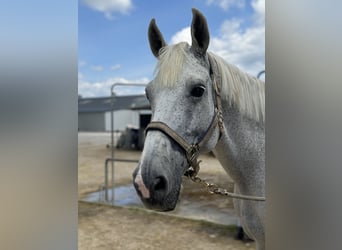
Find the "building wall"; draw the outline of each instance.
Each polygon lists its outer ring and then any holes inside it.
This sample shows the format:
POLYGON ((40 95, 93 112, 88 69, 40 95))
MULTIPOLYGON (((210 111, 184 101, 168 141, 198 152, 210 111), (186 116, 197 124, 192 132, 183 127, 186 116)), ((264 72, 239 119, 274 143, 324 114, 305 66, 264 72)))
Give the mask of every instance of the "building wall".
POLYGON ((105 131, 105 114, 102 112, 94 112, 92 113, 78 113, 78 127, 79 131, 105 131))
MULTIPOLYGON (((111 131, 111 124, 110 120, 111 112, 94 112, 90 113, 78 113, 78 125, 79 131, 111 131)), ((138 128, 140 127, 141 115, 151 114, 151 110, 118 110, 114 112, 114 131, 118 130, 120 131, 124 131, 128 125, 138 128)))
MULTIPOLYGON (((137 122, 136 124, 136 119, 134 119, 135 113, 134 115, 134 111, 128 110, 116 110, 118 111, 114 111, 114 131, 121 130, 119 131, 123 131, 126 129, 127 125, 138 126, 137 122)), ((111 112, 106 112, 105 115, 105 130, 107 131, 111 131, 111 122, 110 120, 111 112)))
MULTIPOLYGON (((151 110, 117 110, 119 111, 114 111, 114 131, 118 130, 123 131, 125 130, 128 125, 138 128, 140 127, 140 114, 151 114, 151 110)), ((111 131, 110 114, 112 112, 106 112, 105 115, 105 130, 107 131, 111 131)))

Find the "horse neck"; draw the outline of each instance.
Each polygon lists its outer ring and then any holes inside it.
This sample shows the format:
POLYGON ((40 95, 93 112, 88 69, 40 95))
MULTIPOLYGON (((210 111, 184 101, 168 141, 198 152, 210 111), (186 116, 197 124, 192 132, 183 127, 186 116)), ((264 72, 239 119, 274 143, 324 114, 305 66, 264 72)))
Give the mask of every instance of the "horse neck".
POLYGON ((253 120, 243 115, 233 106, 224 101, 222 102, 225 130, 215 149, 215 153, 221 164, 226 171, 240 187, 242 189, 249 193, 253 192, 264 193, 265 175, 264 132, 264 126, 253 120))

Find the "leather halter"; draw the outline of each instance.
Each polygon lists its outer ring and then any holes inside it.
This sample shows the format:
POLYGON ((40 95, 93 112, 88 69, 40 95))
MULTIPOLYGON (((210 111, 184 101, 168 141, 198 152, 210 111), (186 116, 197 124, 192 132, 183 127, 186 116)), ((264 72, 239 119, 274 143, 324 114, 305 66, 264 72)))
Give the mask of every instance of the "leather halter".
POLYGON ((185 139, 172 129, 166 124, 160 121, 154 121, 150 122, 146 128, 145 133, 151 130, 157 130, 162 132, 168 136, 176 142, 185 152, 189 167, 184 175, 191 177, 195 177, 199 170, 199 164, 198 157, 200 153, 200 149, 207 143, 218 125, 220 133, 219 140, 224 132, 224 126, 223 119, 221 98, 220 93, 220 89, 219 85, 221 81, 216 60, 208 54, 208 56, 210 67, 210 72, 214 90, 215 94, 215 113, 213 118, 209 127, 203 135, 199 137, 198 142, 193 144, 188 143, 185 139))

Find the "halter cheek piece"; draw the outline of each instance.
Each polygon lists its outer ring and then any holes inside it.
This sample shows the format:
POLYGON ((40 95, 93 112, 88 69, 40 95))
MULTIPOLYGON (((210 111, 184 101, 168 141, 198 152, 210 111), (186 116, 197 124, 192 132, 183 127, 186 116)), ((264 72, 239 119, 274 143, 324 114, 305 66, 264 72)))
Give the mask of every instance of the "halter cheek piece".
POLYGON ((220 90, 218 83, 220 83, 220 76, 218 70, 217 62, 209 54, 208 56, 209 61, 211 77, 215 94, 215 113, 213 118, 209 127, 203 135, 199 138, 198 142, 193 144, 189 144, 186 140, 166 124, 162 122, 158 121, 153 121, 149 123, 145 131, 146 135, 149 130, 157 130, 162 132, 168 136, 176 142, 185 152, 186 157, 189 167, 184 175, 188 176, 192 178, 196 177, 199 170, 199 164, 198 157, 200 153, 200 150, 207 142, 210 139, 216 128, 218 125, 220 133, 219 140, 224 132, 224 127, 221 101, 220 90))

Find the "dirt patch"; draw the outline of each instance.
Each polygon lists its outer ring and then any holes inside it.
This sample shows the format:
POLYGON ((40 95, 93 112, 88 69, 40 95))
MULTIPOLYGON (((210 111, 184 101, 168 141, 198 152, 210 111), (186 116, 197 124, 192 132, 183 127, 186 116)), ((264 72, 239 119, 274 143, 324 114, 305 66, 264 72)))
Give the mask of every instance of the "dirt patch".
MULTIPOLYGON (((234 239, 235 227, 179 218, 166 213, 158 213, 143 209, 123 207, 116 207, 100 204, 79 201, 78 219, 79 223, 79 249, 207 249, 236 249, 240 250, 255 249, 255 243, 244 243, 234 239)), ((111 150, 105 147, 109 142, 110 134, 95 134, 79 133, 78 166, 78 195, 80 200, 88 194, 99 190, 104 181, 104 162, 111 154, 111 150)), ((223 208, 232 207, 231 200, 224 197, 213 196, 204 191, 202 187, 185 180, 181 199, 187 202, 212 201, 223 208)), ((213 156, 207 155, 203 157, 200 175, 206 179, 219 184, 231 190, 233 186, 231 180, 213 156)), ((119 162, 115 164, 115 186, 127 185, 132 182, 131 176, 136 164, 119 162)), ((115 157, 134 159, 139 159, 141 151, 116 151, 115 157)))
POLYGON ((131 250, 158 249, 172 250, 179 249, 209 249, 214 250, 231 249, 237 249, 241 250, 254 249, 254 243, 244 243, 234 240, 234 228, 213 224, 206 222, 189 220, 155 213, 140 209, 131 209, 79 202, 79 234, 79 242, 78 249, 122 249, 131 250))

